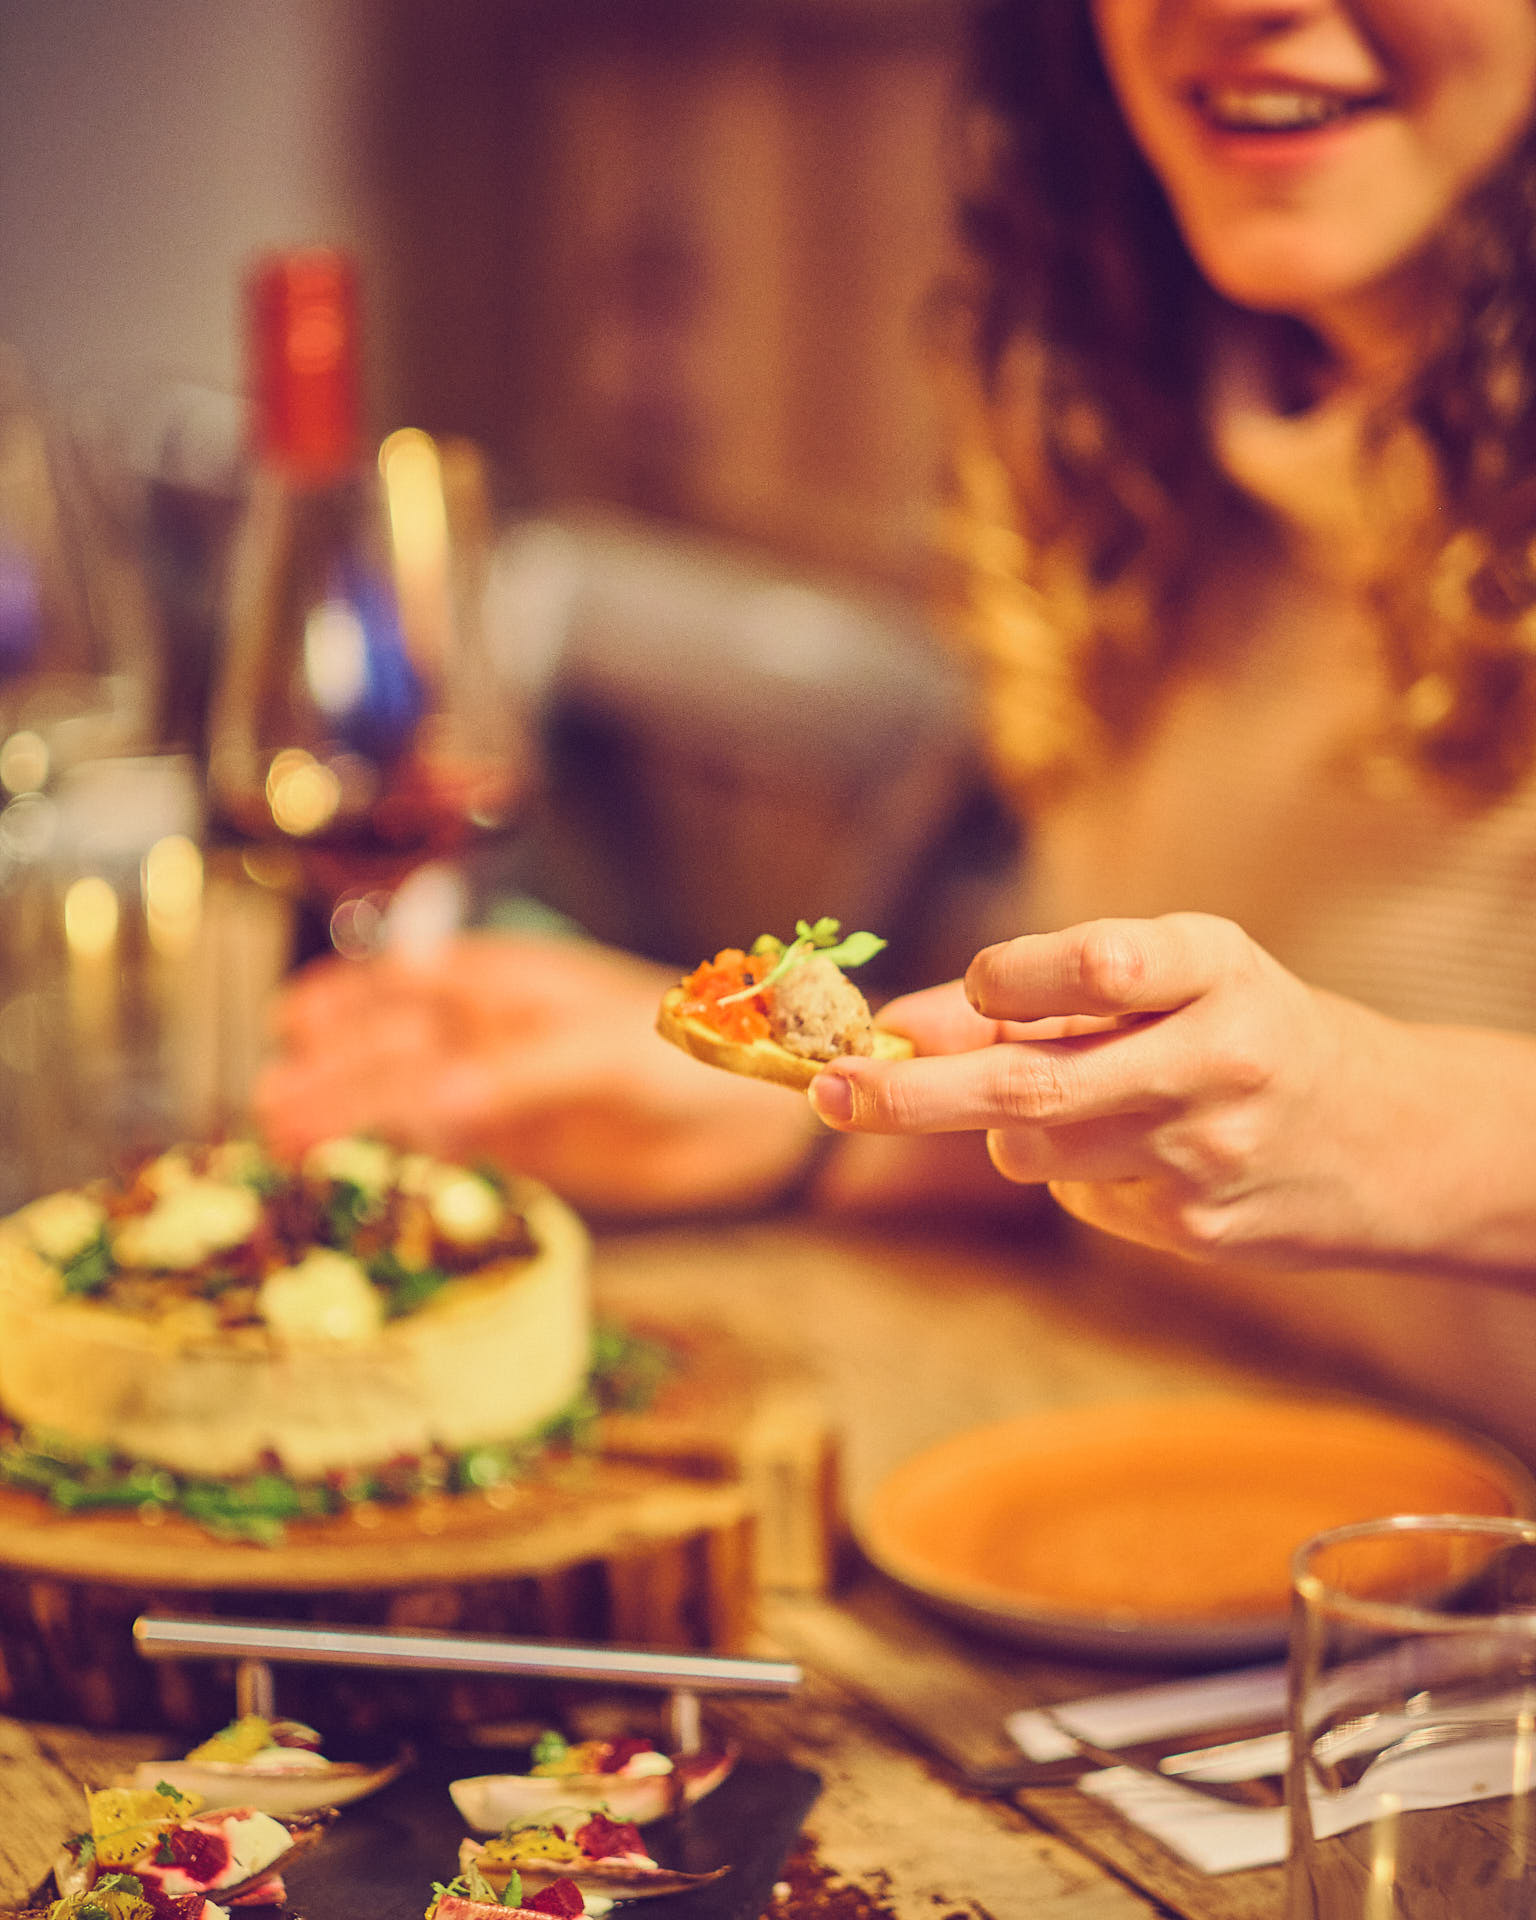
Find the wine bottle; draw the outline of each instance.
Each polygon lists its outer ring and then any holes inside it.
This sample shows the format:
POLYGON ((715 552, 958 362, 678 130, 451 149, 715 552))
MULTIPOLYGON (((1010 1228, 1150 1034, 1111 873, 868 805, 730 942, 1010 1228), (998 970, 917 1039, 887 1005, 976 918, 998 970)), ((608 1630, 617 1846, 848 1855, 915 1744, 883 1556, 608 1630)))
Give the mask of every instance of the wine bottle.
POLYGON ((411 428, 389 435, 374 458, 365 453, 357 270, 345 252, 316 248, 272 256, 255 268, 248 290, 252 474, 243 518, 231 545, 226 621, 209 725, 208 796, 216 827, 236 840, 281 849, 309 902, 334 916, 343 902, 382 902, 410 870, 506 824, 525 781, 507 703, 499 694, 476 621, 476 608, 454 589, 461 558, 455 554, 436 444, 411 428))

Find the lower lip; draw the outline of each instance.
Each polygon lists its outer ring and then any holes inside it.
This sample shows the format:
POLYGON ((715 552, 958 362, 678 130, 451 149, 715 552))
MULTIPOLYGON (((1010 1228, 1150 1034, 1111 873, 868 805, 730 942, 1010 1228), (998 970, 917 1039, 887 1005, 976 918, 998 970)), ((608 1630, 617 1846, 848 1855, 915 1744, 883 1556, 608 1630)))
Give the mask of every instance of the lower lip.
POLYGON ((1202 149, 1222 164, 1263 172, 1301 171, 1330 160, 1372 122, 1372 114, 1360 110, 1318 126, 1281 133, 1261 133, 1220 127, 1199 113, 1194 119, 1202 149))

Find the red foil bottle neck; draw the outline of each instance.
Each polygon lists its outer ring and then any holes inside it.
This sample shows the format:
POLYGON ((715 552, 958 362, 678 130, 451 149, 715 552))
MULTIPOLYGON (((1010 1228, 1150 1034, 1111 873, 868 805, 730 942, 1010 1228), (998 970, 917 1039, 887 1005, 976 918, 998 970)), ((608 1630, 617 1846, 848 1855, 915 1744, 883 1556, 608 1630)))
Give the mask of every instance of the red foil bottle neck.
POLYGON ((357 273, 352 257, 335 249, 311 248, 274 255, 258 263, 246 288, 254 451, 259 461, 298 480, 317 482, 335 479, 356 466, 362 448, 357 273))

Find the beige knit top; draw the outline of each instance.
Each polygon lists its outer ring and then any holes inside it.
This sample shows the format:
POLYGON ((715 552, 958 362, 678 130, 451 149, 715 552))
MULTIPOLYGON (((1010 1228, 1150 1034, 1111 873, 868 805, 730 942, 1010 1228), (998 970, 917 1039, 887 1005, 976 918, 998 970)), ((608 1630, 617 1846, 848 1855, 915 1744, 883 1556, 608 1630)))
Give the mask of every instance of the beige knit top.
MULTIPOLYGON (((1219 578, 1199 610, 1187 662, 1143 739, 1103 778, 1072 791, 1032 822, 1027 883, 1028 925, 1062 926, 1095 916, 1201 910, 1231 917, 1296 974, 1401 1018, 1536 1031, 1536 775, 1502 799, 1479 804, 1403 775, 1372 773, 1356 749, 1380 713, 1386 691, 1360 581, 1370 510, 1352 479, 1358 423, 1341 404, 1286 419, 1269 410, 1261 387, 1240 366, 1223 373, 1212 423, 1227 471, 1283 524, 1288 562, 1276 578, 1219 578)), ((1536 1459, 1536 1271, 1530 1295, 1466 1282, 1376 1275, 1234 1276, 1192 1270, 1189 1282, 1358 1360, 1361 1383, 1394 1386, 1503 1436, 1536 1459)))

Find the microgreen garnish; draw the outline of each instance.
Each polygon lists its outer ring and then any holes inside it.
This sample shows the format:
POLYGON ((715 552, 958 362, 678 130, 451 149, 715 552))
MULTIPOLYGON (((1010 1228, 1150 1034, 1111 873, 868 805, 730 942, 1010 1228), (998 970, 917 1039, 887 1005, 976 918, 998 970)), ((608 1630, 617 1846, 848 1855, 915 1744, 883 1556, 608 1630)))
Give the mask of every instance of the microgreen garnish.
POLYGON ((752 953, 776 955, 773 966, 764 977, 747 988, 722 997, 717 1004, 726 1005, 749 998, 773 984, 794 966, 814 953, 818 953, 843 970, 864 964, 887 946, 887 940, 868 932, 856 932, 840 939, 841 923, 837 919, 825 916, 812 923, 796 921, 796 938, 787 944, 771 935, 761 936, 754 944, 752 953))
POLYGON ((511 1194, 511 1184, 505 1169, 492 1161, 481 1159, 474 1163, 472 1171, 485 1181, 504 1200, 509 1199, 511 1194))
POLYGON ((243 1182, 250 1187, 263 1199, 269 1199, 281 1193, 287 1184, 287 1179, 282 1168, 263 1160, 252 1165, 243 1176, 243 1182))
POLYGON ((115 1259, 104 1227, 88 1244, 63 1265, 62 1274, 63 1290, 68 1294, 90 1295, 100 1291, 112 1272, 115 1259))
POLYGON ((592 1388, 601 1410, 634 1412, 647 1409, 678 1364, 678 1354, 661 1341, 609 1323, 598 1322, 593 1331, 592 1364, 592 1388))
POLYGON ((464 1877, 467 1898, 477 1902, 487 1904, 499 1904, 499 1897, 475 1861, 471 1860, 466 1865, 464 1877))
MULTIPOLYGON (((518 1441, 488 1444, 450 1455, 435 1451, 368 1472, 333 1474, 317 1481, 297 1480, 269 1470, 223 1479, 179 1474, 115 1453, 108 1447, 41 1430, 17 1431, 0 1420, 0 1486, 38 1495, 64 1513, 104 1511, 180 1512, 216 1537, 275 1546, 289 1524, 343 1514, 359 1502, 399 1502, 442 1491, 484 1490, 520 1478, 546 1449, 588 1450, 595 1445, 597 1421, 604 1410, 642 1410, 678 1363, 678 1356, 662 1343, 605 1325, 598 1330, 589 1380, 566 1407, 518 1441)), ((425 1269, 411 1280, 425 1298, 449 1277, 438 1269, 425 1269)), ((159 1791, 173 1795, 177 1790, 162 1782, 159 1791)), ((546 1736, 564 1750, 559 1734, 546 1736)))
POLYGON ((368 1277, 385 1296, 386 1315, 392 1319, 415 1311, 444 1286, 451 1277, 446 1270, 436 1267, 412 1268, 406 1266, 392 1248, 384 1248, 367 1263, 368 1277))
POLYGON ((344 1251, 351 1248, 359 1228, 375 1210, 374 1198, 359 1183, 343 1178, 332 1179, 324 1204, 323 1237, 327 1243, 344 1251))
POLYGON ((152 1908, 145 1896, 142 1882, 137 1876, 126 1874, 109 1874, 96 1881, 92 1887, 64 1897, 49 1908, 50 1920, 55 1916, 60 1920, 151 1920, 152 1908))

